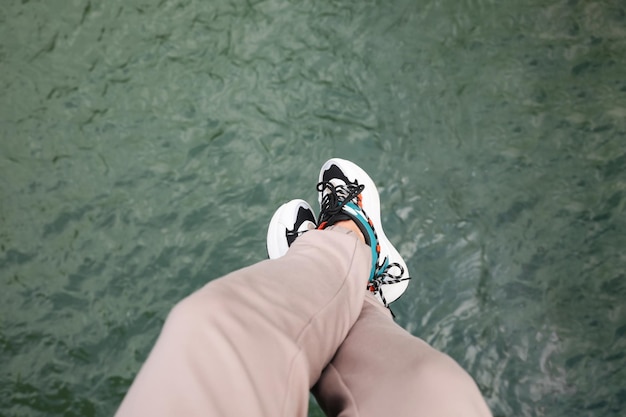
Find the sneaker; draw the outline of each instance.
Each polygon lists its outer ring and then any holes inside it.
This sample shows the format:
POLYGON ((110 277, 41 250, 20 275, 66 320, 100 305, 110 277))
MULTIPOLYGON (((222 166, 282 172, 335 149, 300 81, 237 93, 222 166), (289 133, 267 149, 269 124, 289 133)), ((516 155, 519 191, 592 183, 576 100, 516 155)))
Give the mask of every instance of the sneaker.
POLYGON ((379 196, 375 184, 365 171, 351 161, 335 158, 326 162, 320 170, 318 188, 321 211, 317 222, 319 230, 325 228, 339 221, 349 219, 355 221, 363 233, 366 243, 372 248, 372 266, 368 288, 386 307, 401 296, 405 292, 410 278, 406 264, 398 252, 385 235, 381 224, 379 196))
POLYGON ((315 217, 311 207, 306 201, 299 199, 294 199, 280 206, 273 215, 269 224, 267 235, 267 251, 270 259, 275 259, 284 255, 298 236, 305 232, 316 228, 315 217))

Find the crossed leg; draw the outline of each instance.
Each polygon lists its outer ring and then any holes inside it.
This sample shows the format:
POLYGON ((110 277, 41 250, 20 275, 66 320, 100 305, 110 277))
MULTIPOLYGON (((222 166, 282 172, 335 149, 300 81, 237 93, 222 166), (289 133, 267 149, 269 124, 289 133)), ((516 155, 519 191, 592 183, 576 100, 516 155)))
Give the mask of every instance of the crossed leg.
POLYGON ((368 293, 359 317, 333 359, 312 391, 328 416, 353 417, 393 416, 398 417, 406 416, 487 417, 491 414, 473 379, 450 357, 434 349, 422 340, 413 336, 393 322, 390 313, 368 293))
POLYGON ((371 260, 371 251, 352 231, 338 227, 331 230, 309 232, 297 240, 285 256, 279 259, 264 261, 211 282, 176 305, 166 320, 160 336, 117 412, 117 416, 232 416, 303 417, 307 414, 309 391, 333 356, 361 312, 371 260))

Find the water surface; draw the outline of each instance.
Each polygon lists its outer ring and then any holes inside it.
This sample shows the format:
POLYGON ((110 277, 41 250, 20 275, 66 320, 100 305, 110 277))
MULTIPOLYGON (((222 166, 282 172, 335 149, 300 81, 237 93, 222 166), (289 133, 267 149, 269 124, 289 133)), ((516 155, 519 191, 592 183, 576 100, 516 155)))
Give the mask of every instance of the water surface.
MULTIPOLYGON (((405 258, 415 280, 394 307, 400 325, 453 357, 473 375, 496 416, 622 416, 626 407, 626 237, 626 7, 619 1, 418 1, 150 1, 26 1, 6 3, 0 12, 0 282, 0 408, 5 416, 111 416, 153 344, 169 309, 181 298, 218 276, 265 258, 265 228, 276 206, 294 197, 315 201, 315 182, 320 164, 334 155, 350 159, 364 167, 379 184, 385 230, 405 258)), ((314 404, 309 415, 321 415, 314 404)))

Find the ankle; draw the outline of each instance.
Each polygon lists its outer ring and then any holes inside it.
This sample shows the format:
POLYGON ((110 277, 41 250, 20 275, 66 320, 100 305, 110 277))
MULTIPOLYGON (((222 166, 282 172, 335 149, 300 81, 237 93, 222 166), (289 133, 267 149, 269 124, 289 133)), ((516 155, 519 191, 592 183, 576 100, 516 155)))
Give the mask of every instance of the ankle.
POLYGON ((336 222, 332 225, 334 226, 338 226, 352 231, 356 233, 357 237, 364 243, 366 243, 365 238, 359 227, 358 227, 354 221, 350 220, 344 220, 336 222))

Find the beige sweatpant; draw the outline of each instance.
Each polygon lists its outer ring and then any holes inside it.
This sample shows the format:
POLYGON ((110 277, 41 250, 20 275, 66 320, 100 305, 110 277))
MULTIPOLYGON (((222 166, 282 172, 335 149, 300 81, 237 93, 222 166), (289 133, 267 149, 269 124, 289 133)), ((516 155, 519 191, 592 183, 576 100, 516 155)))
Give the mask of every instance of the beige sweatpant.
POLYGON ((176 305, 167 318, 159 338, 124 399, 116 416, 302 417, 307 415, 309 392, 311 387, 324 411, 331 416, 490 416, 489 411, 474 382, 452 359, 436 351, 395 324, 388 311, 365 290, 371 259, 370 250, 351 231, 338 227, 320 231, 310 231, 299 238, 282 258, 264 261, 211 282, 176 305))

